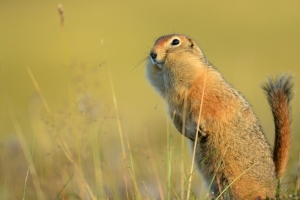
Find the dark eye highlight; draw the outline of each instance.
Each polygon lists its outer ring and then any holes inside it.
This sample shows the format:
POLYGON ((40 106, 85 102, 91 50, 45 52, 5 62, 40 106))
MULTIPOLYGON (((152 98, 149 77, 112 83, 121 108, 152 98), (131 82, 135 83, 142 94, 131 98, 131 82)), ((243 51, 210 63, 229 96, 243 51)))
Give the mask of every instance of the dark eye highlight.
POLYGON ((181 42, 177 39, 173 39, 171 44, 173 45, 177 45, 181 42))

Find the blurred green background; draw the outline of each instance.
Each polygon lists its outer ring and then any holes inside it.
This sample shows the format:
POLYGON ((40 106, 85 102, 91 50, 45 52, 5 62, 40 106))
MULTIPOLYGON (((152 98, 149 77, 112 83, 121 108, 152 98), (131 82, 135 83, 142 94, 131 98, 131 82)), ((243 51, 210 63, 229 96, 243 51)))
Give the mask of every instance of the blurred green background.
MULTIPOLYGON (((194 38, 211 63, 216 66, 223 76, 248 99, 261 122, 269 141, 273 146, 274 128, 271 112, 260 86, 267 76, 288 72, 294 76, 295 88, 295 96, 292 102, 292 148, 287 173, 287 182, 294 182, 299 154, 300 110, 298 93, 300 69, 299 59, 300 49, 300 2, 295 0, 291 1, 236 1, 64 1, 60 2, 46 1, 32 1, 28 2, 8 1, 0 1, 0 159, 0 199, 7 199, 55 199, 115 199, 132 198, 138 193, 142 199, 158 199, 166 196, 167 158, 167 133, 173 134, 172 177, 172 198, 180 193, 180 147, 182 138, 168 122, 163 101, 150 86, 144 76, 144 65, 150 49, 156 38, 164 34, 179 33, 188 35, 194 38), (57 9, 58 3, 62 3, 65 17, 63 29, 57 9), (115 109, 110 81, 111 75, 118 108, 115 109), (122 156, 122 137, 124 141, 126 157, 122 156), (132 164, 129 158, 132 154, 132 164)), ((194 196, 199 199, 207 194, 198 174, 193 181, 194 196)), ((191 161, 188 148, 185 146, 185 174, 189 171, 191 161)))

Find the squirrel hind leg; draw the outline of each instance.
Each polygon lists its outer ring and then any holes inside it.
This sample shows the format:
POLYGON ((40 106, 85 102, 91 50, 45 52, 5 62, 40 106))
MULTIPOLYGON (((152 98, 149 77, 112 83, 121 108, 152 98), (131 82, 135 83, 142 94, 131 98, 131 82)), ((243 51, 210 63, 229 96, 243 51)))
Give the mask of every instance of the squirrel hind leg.
POLYGON ((263 90, 264 90, 271 108, 274 120, 275 126, 275 138, 273 154, 273 161, 274 161, 277 178, 281 178, 285 170, 289 155, 290 143, 290 122, 291 124, 290 115, 290 110, 289 105, 291 100, 293 96, 293 92, 292 90, 293 86, 292 77, 289 75, 284 74, 274 78, 269 78, 267 82, 262 85, 263 90))

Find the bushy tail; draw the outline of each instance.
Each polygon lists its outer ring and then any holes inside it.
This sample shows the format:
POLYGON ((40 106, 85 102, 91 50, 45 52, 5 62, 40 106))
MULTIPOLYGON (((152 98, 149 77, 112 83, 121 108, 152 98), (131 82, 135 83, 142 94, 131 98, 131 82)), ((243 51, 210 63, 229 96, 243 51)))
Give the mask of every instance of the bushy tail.
POLYGON ((270 78, 262 87, 266 94, 269 103, 271 107, 274 119, 275 125, 275 140, 273 156, 277 178, 281 178, 285 170, 289 155, 290 143, 290 122, 291 124, 290 116, 290 112, 289 103, 293 96, 292 88, 293 86, 292 79, 290 75, 281 75, 275 78, 270 78))

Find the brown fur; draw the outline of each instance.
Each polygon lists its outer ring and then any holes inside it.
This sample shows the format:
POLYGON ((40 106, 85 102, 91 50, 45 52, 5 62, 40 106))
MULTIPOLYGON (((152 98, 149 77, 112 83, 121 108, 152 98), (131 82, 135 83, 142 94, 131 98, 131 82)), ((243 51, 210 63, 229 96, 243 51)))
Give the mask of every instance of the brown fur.
POLYGON ((212 182, 211 190, 217 197, 227 186, 231 185, 222 195, 223 199, 250 199, 271 197, 275 196, 277 180, 276 174, 281 174, 285 166, 288 156, 285 150, 289 148, 289 129, 288 102, 285 93, 281 93, 282 89, 277 87, 276 82, 274 87, 269 87, 270 83, 265 86, 269 89, 268 98, 277 124, 276 131, 276 143, 284 143, 275 148, 273 161, 271 149, 256 117, 253 112, 251 107, 244 97, 228 83, 224 79, 218 71, 208 63, 200 49, 191 38, 183 35, 167 35, 158 39, 151 51, 146 67, 147 77, 152 86, 157 90, 167 103, 171 119, 175 111, 174 124, 179 132, 185 132, 185 136, 190 139, 192 147, 194 144, 201 103, 202 109, 196 153, 196 162, 201 173, 208 185, 212 182), (185 127, 182 126, 184 108, 186 108, 186 122, 185 127), (203 102, 201 102, 205 75, 206 79, 203 102), (177 44, 174 40, 179 40, 179 44, 177 44), (276 88, 280 92, 274 93, 276 88), (186 107, 184 105, 186 95, 186 107))
POLYGON ((263 89, 264 89, 272 109, 275 125, 275 141, 273 158, 275 163, 276 173, 278 178, 282 178, 288 160, 288 156, 290 147, 290 128, 289 105, 290 101, 293 95, 291 89, 293 85, 291 82, 291 77, 283 75, 275 79, 269 79, 269 81, 263 85, 263 89))

